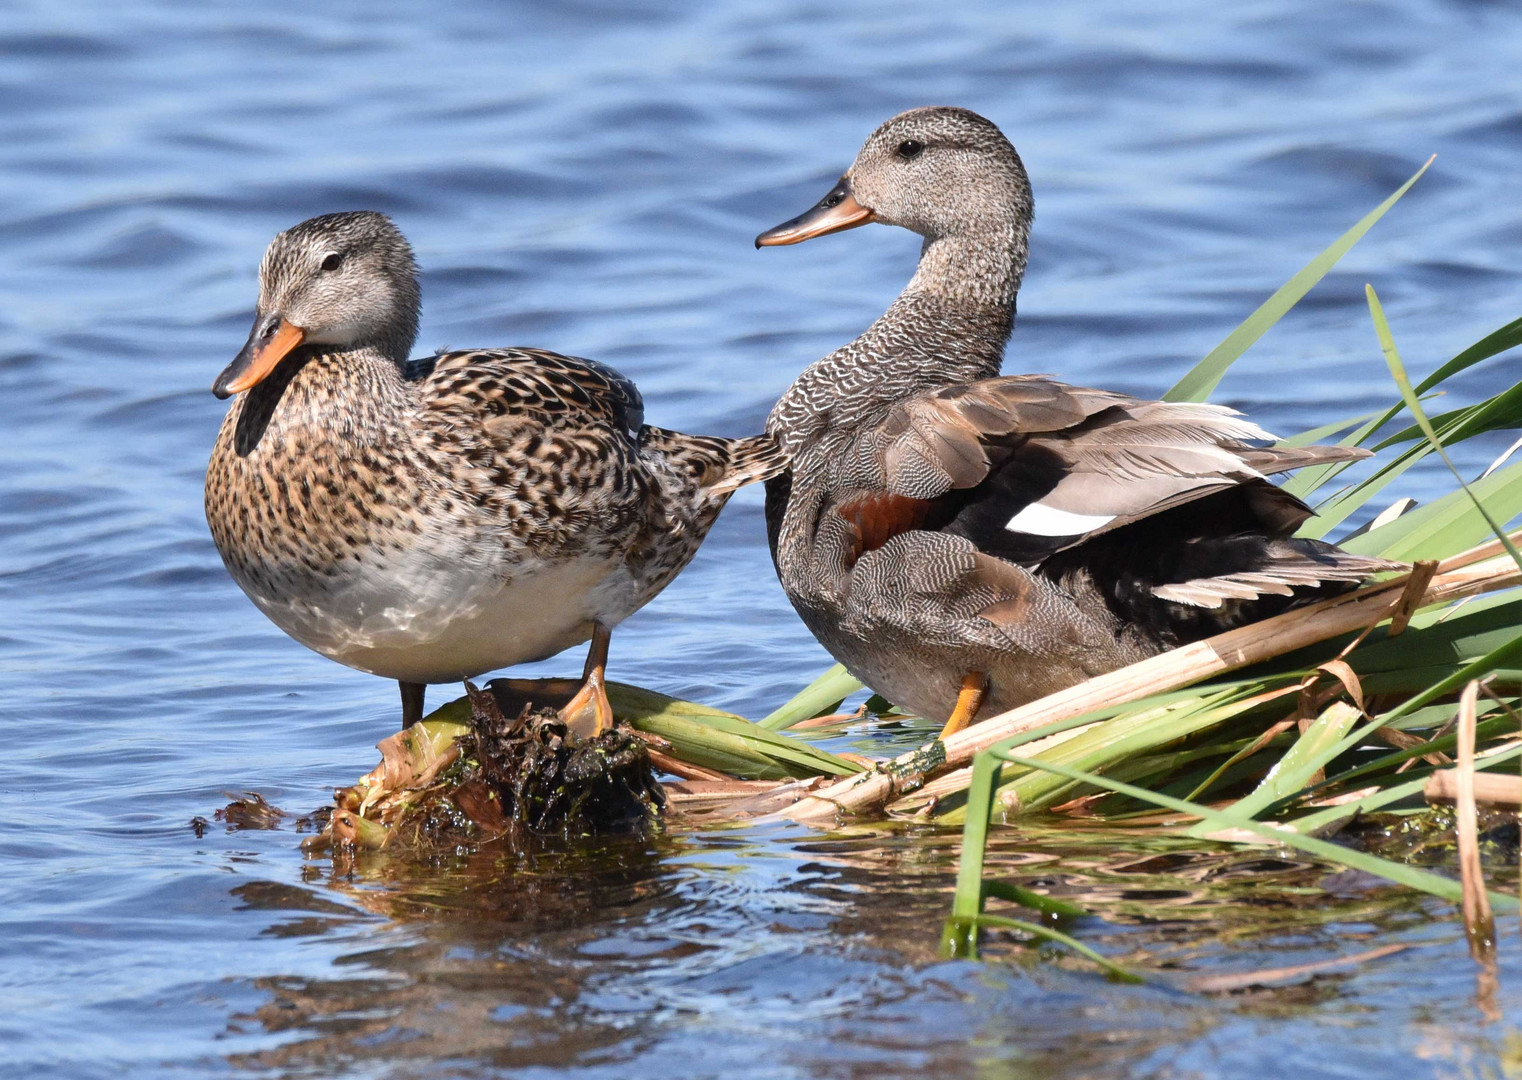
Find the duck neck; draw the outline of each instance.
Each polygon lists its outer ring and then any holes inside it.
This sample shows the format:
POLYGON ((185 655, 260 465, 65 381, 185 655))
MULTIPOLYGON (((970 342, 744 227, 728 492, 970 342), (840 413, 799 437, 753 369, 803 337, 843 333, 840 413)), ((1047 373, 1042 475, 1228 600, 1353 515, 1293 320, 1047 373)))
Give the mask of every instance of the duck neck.
POLYGON ((926 238, 916 271, 902 295, 932 306, 940 305, 962 313, 977 311, 991 322, 1012 321, 1016 298, 1028 257, 1028 230, 1011 221, 1003 225, 995 225, 986 231, 926 238))
POLYGON ((398 377, 406 370, 418 333, 418 318, 415 308, 408 317, 397 321, 395 325, 388 327, 371 342, 364 346, 351 346, 349 351, 355 354, 367 354, 371 357, 383 357, 391 362, 398 377))
POLYGON ((927 238, 915 275, 894 303, 861 337, 815 363, 802 374, 774 409, 767 428, 786 443, 806 442, 826 426, 849 426, 876 418, 893 403, 935 388, 997 376, 1014 322, 1016 298, 1027 256, 1027 228, 1014 225, 978 234, 927 238))
POLYGON ((321 346, 302 346, 281 361, 270 375, 241 396, 235 446, 242 455, 273 437, 275 444, 302 443, 315 431, 327 439, 339 438, 355 444, 372 443, 389 437, 390 424, 385 420, 410 408, 410 395, 400 363, 372 348, 331 351, 321 346))

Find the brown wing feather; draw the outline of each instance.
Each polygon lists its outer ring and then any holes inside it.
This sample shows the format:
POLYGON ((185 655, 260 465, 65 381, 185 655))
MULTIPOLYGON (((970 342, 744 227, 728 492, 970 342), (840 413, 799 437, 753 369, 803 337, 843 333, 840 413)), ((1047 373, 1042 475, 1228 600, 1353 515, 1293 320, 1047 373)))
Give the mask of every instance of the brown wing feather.
POLYGON ((1372 456, 1371 451, 1358 447, 1329 445, 1324 446, 1251 448, 1240 455, 1249 466, 1266 475, 1271 475, 1316 465, 1348 461, 1362 460, 1372 456))
POLYGON ((1265 448, 1271 436, 1232 410, 1217 405, 1147 401, 1111 392, 1068 386, 1042 376, 1007 376, 939 389, 898 403, 866 439, 876 453, 886 489, 900 496, 934 501, 959 492, 954 531, 1009 557, 1036 559, 1231 487, 1254 488, 1248 498, 1272 532, 1289 532, 1311 513, 1301 502, 1263 482, 1266 474, 1367 456, 1367 451, 1345 447, 1265 448))
POLYGON ((708 436, 696 436, 647 425, 640 432, 639 439, 642 449, 662 455, 675 466, 689 473, 708 495, 726 495, 746 485, 767 480, 783 472, 788 464, 786 455, 771 436, 763 435, 736 439, 708 436))
POLYGON ((1071 388, 1039 376, 1008 376, 945 388, 900 402, 890 411, 873 436, 878 445, 886 483, 891 491, 917 498, 933 498, 950 490, 973 487, 987 476, 993 462, 988 449, 1003 440, 1070 428, 1112 405, 1119 396, 1071 388))

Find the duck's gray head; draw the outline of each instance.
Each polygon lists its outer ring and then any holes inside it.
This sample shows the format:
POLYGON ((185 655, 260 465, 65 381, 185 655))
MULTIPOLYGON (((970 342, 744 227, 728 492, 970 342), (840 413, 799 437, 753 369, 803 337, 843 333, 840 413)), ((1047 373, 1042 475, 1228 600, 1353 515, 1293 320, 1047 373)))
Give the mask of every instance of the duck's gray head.
POLYGON ((956 107, 923 107, 899 114, 872 132, 840 182, 811 210, 756 237, 756 247, 790 244, 875 221, 907 228, 932 240, 956 236, 974 236, 1027 230, 1033 212, 1030 185, 1018 154, 996 125, 976 113, 956 107))
POLYGON ((286 355, 302 344, 327 345, 339 350, 371 348, 398 362, 406 361, 416 336, 421 302, 417 267, 410 244, 388 217, 373 211, 333 213, 311 218, 275 236, 260 266, 260 294, 253 328, 243 350, 215 381, 213 391, 220 399, 247 390, 267 376, 286 355))

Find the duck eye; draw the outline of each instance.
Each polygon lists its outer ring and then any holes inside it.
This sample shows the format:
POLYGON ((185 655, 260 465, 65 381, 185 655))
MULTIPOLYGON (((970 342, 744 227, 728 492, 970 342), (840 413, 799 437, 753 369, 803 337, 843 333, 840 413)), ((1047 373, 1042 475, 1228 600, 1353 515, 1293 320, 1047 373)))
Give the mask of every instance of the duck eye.
POLYGON ((919 155, 923 151, 924 146, 920 141, 911 139, 901 142, 896 150, 897 155, 904 160, 911 160, 919 155))
POLYGON ((323 260, 321 264, 321 270, 329 272, 336 270, 340 265, 343 258, 342 253, 334 252, 327 255, 323 260))

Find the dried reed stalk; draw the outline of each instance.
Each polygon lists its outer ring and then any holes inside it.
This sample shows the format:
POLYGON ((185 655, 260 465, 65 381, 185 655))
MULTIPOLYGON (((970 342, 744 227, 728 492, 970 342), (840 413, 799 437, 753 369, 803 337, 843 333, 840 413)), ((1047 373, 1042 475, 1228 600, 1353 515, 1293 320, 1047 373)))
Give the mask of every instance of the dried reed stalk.
MULTIPOLYGON (((1514 810, 1522 809, 1522 776, 1482 772, 1476 772, 1473 777, 1472 787, 1475 804, 1499 809, 1514 810)), ((1456 770, 1446 769, 1431 774, 1424 788, 1424 796, 1429 803, 1455 803, 1458 797, 1459 779, 1456 770)))
POLYGON ((1475 751, 1479 681, 1468 682, 1461 695, 1458 709, 1456 787, 1457 840, 1462 890, 1462 913, 1471 951, 1476 960, 1483 964, 1493 955, 1495 936, 1494 920, 1483 878, 1479 852, 1475 787, 1475 751))

